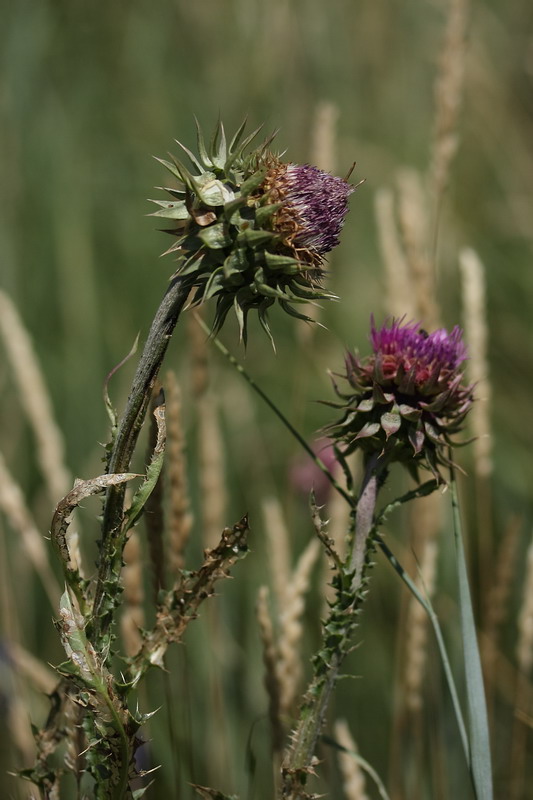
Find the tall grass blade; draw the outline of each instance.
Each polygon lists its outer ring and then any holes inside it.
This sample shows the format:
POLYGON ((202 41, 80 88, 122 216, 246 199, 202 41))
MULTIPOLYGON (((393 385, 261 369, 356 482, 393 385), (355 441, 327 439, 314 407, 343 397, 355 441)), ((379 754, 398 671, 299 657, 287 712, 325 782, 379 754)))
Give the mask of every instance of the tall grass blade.
POLYGON ((450 469, 454 535, 455 539, 460 610, 467 698, 471 760, 470 766, 472 779, 477 800, 492 800, 493 794, 489 730, 483 678, 470 592, 462 535, 462 530, 456 483, 453 468, 450 469))

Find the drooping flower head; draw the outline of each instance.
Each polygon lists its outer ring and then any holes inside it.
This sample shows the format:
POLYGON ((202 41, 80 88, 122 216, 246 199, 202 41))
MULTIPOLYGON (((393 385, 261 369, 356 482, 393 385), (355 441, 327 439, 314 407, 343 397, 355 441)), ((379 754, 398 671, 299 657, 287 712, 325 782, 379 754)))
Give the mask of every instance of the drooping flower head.
POLYGON ((360 448, 369 453, 389 453, 391 460, 401 461, 415 473, 418 465, 428 467, 440 481, 438 466, 450 464, 447 453, 453 435, 459 431, 473 401, 472 386, 464 386, 462 366, 467 356, 460 328, 456 326, 449 334, 444 328, 428 333, 417 324, 395 319, 377 330, 372 317, 370 338, 374 353, 363 360, 349 352, 346 358, 346 378, 350 387, 348 393, 336 391, 343 400, 344 415, 331 429, 330 434, 347 445, 347 452, 360 448))
POLYGON ((169 232, 177 236, 177 241, 168 251, 178 255, 177 274, 184 276, 196 290, 195 303, 217 297, 214 331, 221 327, 229 310, 233 308, 239 322, 242 337, 246 338, 246 320, 249 309, 257 309, 261 324, 270 336, 266 310, 277 301, 292 316, 310 320, 294 309, 293 304, 334 296, 323 290, 323 257, 337 244, 348 206, 348 198, 355 187, 343 180, 309 165, 286 164, 270 150, 273 136, 252 152, 246 152, 260 128, 243 140, 244 122, 228 146, 223 126, 219 123, 208 149, 198 126, 198 157, 179 143, 193 165, 195 174, 173 157, 171 162, 159 159, 178 181, 177 187, 168 189, 173 201, 152 201, 161 207, 154 215, 175 221, 175 226, 169 232))

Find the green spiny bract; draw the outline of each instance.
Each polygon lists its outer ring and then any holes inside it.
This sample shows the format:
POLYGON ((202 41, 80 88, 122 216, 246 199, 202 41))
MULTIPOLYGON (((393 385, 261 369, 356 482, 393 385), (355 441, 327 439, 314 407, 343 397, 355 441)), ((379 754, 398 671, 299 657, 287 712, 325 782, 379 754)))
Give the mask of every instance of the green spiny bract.
POLYGON ((158 159, 178 181, 177 187, 166 189, 172 197, 171 201, 154 200, 160 209, 153 215, 175 221, 175 227, 169 230, 178 239, 166 253, 176 253, 179 259, 176 274, 190 281, 191 288, 195 288, 194 303, 201 303, 212 297, 218 298, 213 329, 218 332, 232 307, 238 320, 241 338, 246 341, 247 315, 251 309, 257 310, 260 322, 271 339, 267 310, 277 301, 288 314, 306 320, 311 319, 293 308, 293 304, 335 297, 323 289, 323 256, 336 245, 347 210, 347 200, 354 187, 343 180, 308 165, 285 164, 270 148, 274 135, 250 153, 248 149, 260 128, 243 139, 245 123, 241 125, 228 145, 223 126, 220 121, 208 148, 198 125, 197 156, 178 142, 193 165, 193 172, 174 157, 169 161, 158 159))
POLYGON ((371 337, 374 354, 361 361, 357 355, 349 353, 346 358, 346 379, 349 384, 348 392, 335 391, 344 402, 332 405, 344 409, 342 419, 328 429, 329 436, 345 445, 344 456, 360 447, 366 454, 376 453, 388 456, 388 460, 402 462, 417 478, 417 467, 421 465, 431 470, 437 480, 443 482, 438 465, 449 465, 448 449, 455 444, 451 437, 460 430, 473 401, 472 387, 463 385, 462 363, 467 356, 460 329, 456 326, 450 334, 442 328, 429 335, 414 323, 402 324, 402 320, 394 320, 377 331, 372 320, 371 337))

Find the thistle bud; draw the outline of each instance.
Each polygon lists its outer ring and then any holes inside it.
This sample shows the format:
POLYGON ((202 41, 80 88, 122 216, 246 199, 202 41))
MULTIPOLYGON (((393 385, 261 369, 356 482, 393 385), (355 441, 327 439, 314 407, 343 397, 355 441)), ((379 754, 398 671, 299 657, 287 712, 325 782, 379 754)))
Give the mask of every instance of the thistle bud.
POLYGON ((372 317, 370 338, 374 353, 362 360, 356 354, 348 353, 346 357, 346 378, 349 388, 347 392, 336 391, 343 402, 334 406, 344 409, 342 419, 330 428, 329 435, 346 444, 345 454, 360 448, 366 453, 387 454, 391 461, 401 461, 416 477, 418 465, 429 469, 440 482, 439 465, 449 465, 448 450, 454 443, 451 437, 460 430, 473 401, 472 387, 463 385, 462 365, 467 355, 460 328, 455 326, 450 334, 443 328, 429 334, 417 324, 395 320, 378 330, 372 317))
POLYGON ((153 200, 161 208, 153 215, 172 220, 175 226, 168 231, 178 239, 166 253, 177 253, 178 263, 176 274, 188 279, 195 289, 194 302, 201 303, 212 297, 218 299, 213 327, 218 332, 232 307, 239 322, 241 338, 246 340, 247 314, 254 308, 266 333, 271 337, 266 310, 276 302, 290 315, 309 321, 313 320, 294 309, 294 304, 334 297, 322 287, 324 275, 323 256, 337 244, 347 210, 347 199, 355 187, 310 165, 285 164, 270 148, 273 136, 252 152, 246 152, 260 129, 243 139, 245 122, 227 145, 223 126, 219 123, 208 149, 198 125, 198 157, 179 143, 193 166, 192 172, 173 156, 171 162, 158 159, 178 181, 176 188, 167 189, 173 200, 153 200))

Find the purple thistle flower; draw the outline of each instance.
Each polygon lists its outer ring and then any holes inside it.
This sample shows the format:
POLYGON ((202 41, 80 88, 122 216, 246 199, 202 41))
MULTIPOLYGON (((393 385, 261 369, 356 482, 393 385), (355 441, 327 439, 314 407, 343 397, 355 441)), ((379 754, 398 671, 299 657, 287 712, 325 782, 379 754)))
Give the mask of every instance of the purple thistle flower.
POLYGON ((301 228, 296 237, 297 243, 322 255, 333 249, 339 242, 339 236, 348 208, 348 198, 355 188, 339 177, 335 177, 313 166, 289 164, 286 169, 285 178, 285 185, 287 201, 292 209, 296 212, 301 228))
POLYGON ((313 166, 285 163, 270 148, 273 135, 249 153, 250 146, 260 128, 244 138, 244 122, 229 143, 220 121, 208 147, 198 126, 198 156, 180 144, 192 165, 187 166, 177 159, 160 161, 178 183, 168 190, 172 200, 153 200, 159 208, 153 215, 171 221, 172 227, 166 231, 178 239, 166 252, 176 254, 178 261, 176 271, 195 291, 193 303, 200 303, 216 297, 216 309, 213 330, 218 332, 231 309, 237 317, 241 339, 246 342, 248 313, 255 311, 267 335, 272 339, 267 313, 276 301, 291 316, 312 322, 312 318, 295 309, 311 300, 327 299, 335 297, 323 287, 323 257, 337 244, 348 208, 348 198, 356 187, 313 166))
POLYGON ((262 190, 271 202, 280 203, 281 207, 272 220, 272 228, 282 236, 283 246, 316 273, 316 277, 320 280, 321 272, 322 257, 339 243, 339 237, 348 209, 348 198, 356 187, 311 165, 284 164, 275 157, 271 157, 271 162, 262 190))
POLYGON ((417 324, 394 319, 377 330, 372 316, 370 338, 374 353, 361 361, 357 355, 348 353, 346 359, 346 378, 350 387, 349 394, 337 392, 343 399, 344 414, 341 420, 330 428, 330 435, 346 444, 349 452, 359 447, 368 453, 388 453, 391 459, 403 462, 415 473, 419 463, 428 468, 442 481, 437 466, 449 464, 448 450, 453 444, 451 436, 459 431, 473 401, 472 387, 462 385, 463 373, 461 367, 467 355, 460 328, 455 326, 449 334, 444 328, 428 334, 417 324))

